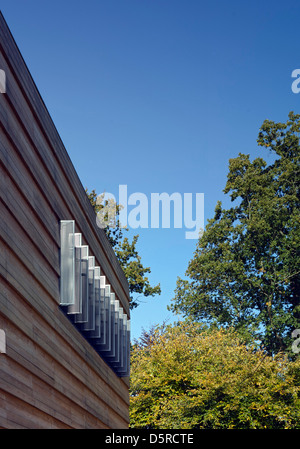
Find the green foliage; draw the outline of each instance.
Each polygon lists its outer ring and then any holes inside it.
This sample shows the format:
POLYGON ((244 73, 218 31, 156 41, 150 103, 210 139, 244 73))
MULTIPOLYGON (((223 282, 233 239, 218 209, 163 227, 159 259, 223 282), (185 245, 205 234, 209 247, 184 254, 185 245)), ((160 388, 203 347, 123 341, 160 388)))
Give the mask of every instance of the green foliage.
POLYGON ((136 342, 132 349, 130 396, 130 426, 134 428, 163 429, 300 429, 300 360, 292 362, 280 354, 274 357, 269 356, 263 351, 249 345, 245 345, 237 333, 229 329, 212 330, 196 323, 185 322, 162 328, 154 328, 143 336, 140 342, 136 342))
POLYGON ((129 285, 129 289, 131 296, 130 307, 132 309, 138 306, 139 300, 137 295, 141 295, 146 297, 150 296, 154 296, 161 293, 160 285, 152 286, 146 274, 151 272, 150 267, 144 267, 142 263, 136 247, 139 235, 135 235, 130 243, 129 239, 124 236, 124 231, 129 230, 126 228, 122 228, 120 224, 119 215, 122 206, 115 203, 112 199, 103 201, 103 196, 98 196, 94 189, 92 192, 86 192, 96 214, 98 214, 105 224, 104 230, 113 248, 126 277, 129 285), (103 216, 100 215, 103 210, 103 216))
POLYGON ((232 326, 245 337, 255 336, 271 354, 290 348, 292 330, 300 326, 300 208, 299 186, 300 182, 299 149, 300 116, 290 113, 287 123, 276 123, 266 120, 261 127, 258 138, 258 145, 271 151, 274 156, 273 162, 268 165, 262 158, 257 158, 251 162, 249 155, 241 154, 236 158, 229 161, 229 171, 224 192, 229 194, 234 205, 228 209, 222 208, 221 201, 217 203, 214 217, 208 221, 204 234, 199 240, 194 256, 190 262, 186 274, 189 279, 178 279, 174 298, 170 307, 171 311, 219 326, 232 326))

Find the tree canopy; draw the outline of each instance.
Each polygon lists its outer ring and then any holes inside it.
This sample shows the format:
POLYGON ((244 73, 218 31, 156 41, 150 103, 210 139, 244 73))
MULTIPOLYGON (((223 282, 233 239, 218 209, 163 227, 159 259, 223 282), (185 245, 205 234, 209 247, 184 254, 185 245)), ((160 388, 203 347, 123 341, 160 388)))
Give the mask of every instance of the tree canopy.
POLYGON ((259 157, 251 161, 250 156, 241 153, 235 158, 229 160, 229 171, 224 192, 230 195, 233 206, 227 209, 223 208, 221 202, 217 203, 214 217, 208 221, 205 231, 199 240, 193 258, 190 262, 186 273, 187 279, 178 279, 174 298, 170 307, 173 312, 218 326, 229 326, 240 332, 243 336, 249 338, 254 336, 270 354, 289 349, 291 342, 291 334, 293 330, 300 327, 300 232, 300 205, 299 188, 300 182, 299 147, 300 116, 291 112, 286 123, 278 123, 266 120, 260 129, 257 142, 259 146, 273 154, 273 161, 269 164, 263 159, 259 157))
POLYGON ((300 360, 292 362, 283 354, 277 354, 274 358, 252 345, 244 343, 238 333, 230 329, 210 329, 198 323, 183 322, 165 327, 154 328, 133 346, 132 352, 130 394, 130 426, 134 428, 164 429, 291 429, 300 427, 300 360))
POLYGON ((130 305, 131 309, 137 307, 139 303, 139 295, 144 297, 153 296, 161 293, 160 283, 155 286, 151 286, 150 282, 147 276, 151 271, 150 267, 144 267, 137 249, 138 235, 134 236, 131 242, 123 234, 129 229, 121 227, 119 219, 119 215, 122 205, 117 204, 111 199, 104 200, 104 196, 98 196, 94 189, 90 192, 86 192, 96 214, 103 212, 104 231, 113 248, 126 277, 129 285, 129 289, 131 297, 130 305))

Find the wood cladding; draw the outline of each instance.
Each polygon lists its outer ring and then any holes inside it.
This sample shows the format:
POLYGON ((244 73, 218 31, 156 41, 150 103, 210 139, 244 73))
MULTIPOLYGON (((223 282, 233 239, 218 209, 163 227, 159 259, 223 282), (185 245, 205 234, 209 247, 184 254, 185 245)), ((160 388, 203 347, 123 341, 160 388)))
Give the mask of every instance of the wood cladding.
POLYGON ((59 307, 60 256, 59 220, 75 220, 76 232, 80 232, 117 297, 129 318, 129 289, 125 276, 103 231, 97 227, 94 211, 48 112, 3 17, 0 12, 0 69, 6 72, 6 93, 0 94, 0 328, 5 332, 6 352, 0 354, 0 428, 127 428, 129 421, 129 380, 116 375, 72 324, 59 307))

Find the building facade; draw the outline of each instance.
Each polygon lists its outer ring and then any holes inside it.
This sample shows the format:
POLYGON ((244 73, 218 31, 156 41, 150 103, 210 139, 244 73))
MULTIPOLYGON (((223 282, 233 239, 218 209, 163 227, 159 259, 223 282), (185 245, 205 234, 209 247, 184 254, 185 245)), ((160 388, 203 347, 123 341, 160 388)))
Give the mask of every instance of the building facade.
POLYGON ((130 320, 128 283, 104 232, 97 227, 95 214, 78 176, 35 84, 3 17, 0 12, 0 266, 0 428, 105 428, 116 429, 127 428, 129 423, 129 332, 130 320))

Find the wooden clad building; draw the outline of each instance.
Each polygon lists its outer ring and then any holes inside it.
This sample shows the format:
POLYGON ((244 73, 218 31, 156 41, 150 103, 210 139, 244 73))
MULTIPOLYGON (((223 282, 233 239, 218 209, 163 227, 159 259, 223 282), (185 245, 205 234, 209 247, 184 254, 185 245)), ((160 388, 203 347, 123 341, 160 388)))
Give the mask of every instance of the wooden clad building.
POLYGON ((0 227, 0 428, 127 428, 129 423, 129 354, 129 290, 125 276, 103 231, 97 226, 95 214, 64 146, 5 21, 0 12, 0 227), (77 255, 75 238, 81 238, 78 247, 87 248, 89 255, 87 273, 95 273, 95 280, 88 280, 89 293, 86 297, 76 271, 83 258, 77 255), (64 222, 74 230, 67 235, 67 251, 72 265, 64 265, 62 249, 64 222), (88 327, 78 319, 86 301, 89 309, 93 306, 93 327, 88 327), (110 348, 103 343, 99 325, 111 339, 110 348), (64 297, 62 301, 62 266, 66 272, 64 297), (73 297, 66 300, 69 291, 73 293, 73 297), (92 303, 91 288, 92 284, 94 289, 92 303), (106 293, 109 300, 103 303, 106 293), (99 334, 96 335, 97 318, 99 334))

